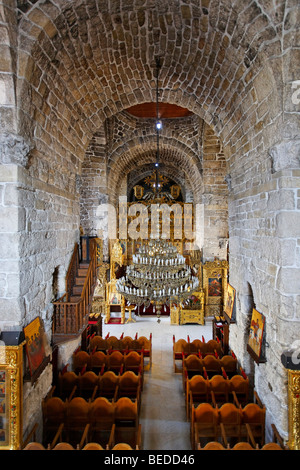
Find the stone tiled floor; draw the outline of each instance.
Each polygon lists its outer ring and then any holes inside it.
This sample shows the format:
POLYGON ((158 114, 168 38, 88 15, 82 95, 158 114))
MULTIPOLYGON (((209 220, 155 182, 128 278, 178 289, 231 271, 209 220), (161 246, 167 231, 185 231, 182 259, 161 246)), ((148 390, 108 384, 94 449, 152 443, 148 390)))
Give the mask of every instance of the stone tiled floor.
POLYGON ((143 450, 190 450, 190 423, 186 420, 185 405, 185 400, 183 392, 182 377, 180 373, 174 373, 173 364, 173 333, 176 341, 181 338, 187 339, 188 334, 191 340, 204 336, 207 341, 212 338, 212 326, 209 320, 205 326, 197 325, 170 325, 170 317, 162 317, 160 324, 155 317, 133 317, 137 320, 133 323, 103 325, 103 336, 109 333, 118 337, 122 334, 133 337, 137 332, 139 336, 148 336, 152 333, 152 369, 145 372, 144 386, 140 416, 140 421, 142 429, 143 450))

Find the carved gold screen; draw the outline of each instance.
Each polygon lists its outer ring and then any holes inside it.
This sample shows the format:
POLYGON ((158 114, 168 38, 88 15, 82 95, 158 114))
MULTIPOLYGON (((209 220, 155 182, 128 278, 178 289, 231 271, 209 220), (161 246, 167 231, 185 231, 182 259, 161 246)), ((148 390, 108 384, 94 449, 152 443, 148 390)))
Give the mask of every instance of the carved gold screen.
POLYGON ((23 348, 25 342, 17 346, 0 346, 0 450, 15 450, 19 449, 22 441, 22 415, 23 401, 22 397, 23 365, 23 348))

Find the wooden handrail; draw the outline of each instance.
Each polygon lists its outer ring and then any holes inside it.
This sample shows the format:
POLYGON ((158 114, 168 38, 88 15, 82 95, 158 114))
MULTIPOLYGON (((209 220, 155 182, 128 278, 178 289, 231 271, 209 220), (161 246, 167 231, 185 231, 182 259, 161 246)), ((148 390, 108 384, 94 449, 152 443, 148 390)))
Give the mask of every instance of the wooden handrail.
POLYGON ((69 299, 70 296, 72 287, 75 283, 75 279, 79 264, 79 246, 76 242, 72 256, 66 276, 65 287, 66 293, 69 299))
POLYGON ((66 279, 66 288, 67 292, 59 299, 53 303, 54 307, 54 311, 53 334, 57 333, 66 334, 77 334, 85 324, 89 313, 89 309, 97 275, 97 243, 92 238, 91 243, 90 261, 86 277, 83 286, 80 298, 78 301, 71 302, 69 301, 72 288, 75 283, 75 279, 79 265, 79 253, 78 244, 75 245, 74 251, 71 260, 66 279))

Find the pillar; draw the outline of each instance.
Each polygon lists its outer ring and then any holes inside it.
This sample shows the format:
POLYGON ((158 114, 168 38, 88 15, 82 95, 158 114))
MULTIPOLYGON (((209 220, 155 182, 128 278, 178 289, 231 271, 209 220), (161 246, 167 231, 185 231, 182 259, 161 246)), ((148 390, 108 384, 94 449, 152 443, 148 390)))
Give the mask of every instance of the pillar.
POLYGON ((300 450, 300 356, 299 358, 300 350, 299 349, 293 349, 283 352, 281 359, 282 363, 287 370, 288 376, 288 430, 289 434, 288 443, 289 450, 300 450))

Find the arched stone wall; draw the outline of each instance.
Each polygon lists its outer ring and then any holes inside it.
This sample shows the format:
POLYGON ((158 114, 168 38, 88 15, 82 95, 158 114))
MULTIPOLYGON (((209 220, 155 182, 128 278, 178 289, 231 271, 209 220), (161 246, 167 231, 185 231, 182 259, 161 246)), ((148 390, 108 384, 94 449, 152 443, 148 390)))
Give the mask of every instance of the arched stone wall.
MULTIPOLYGON (((1 326, 25 325, 39 312, 46 322, 46 330, 50 331, 52 274, 56 266, 68 266, 74 242, 78 239, 80 219, 78 182, 89 143, 106 121, 134 104, 155 100, 154 60, 156 55, 163 56, 160 78, 161 100, 186 107, 211 127, 221 143, 226 160, 229 191, 230 282, 242 293, 245 280, 252 284, 257 308, 266 314, 267 364, 255 368, 255 382, 269 409, 269 420, 273 420, 281 431, 286 431, 284 372, 280 364, 280 352, 299 335, 299 204, 299 103, 297 97, 296 70, 299 63, 298 2, 292 0, 272 2, 229 0, 211 0, 160 2, 111 2, 91 0, 69 2, 64 0, 11 3, 5 0, 1 4, 2 49, 1 74, 5 84, 0 97, 1 115, 1 156, 0 179, 2 196, 0 203, 2 252, 1 295, 1 326)), ((237 311, 237 323, 232 329, 232 347, 241 356, 245 354, 245 331, 239 332, 242 311, 237 311)), ((122 154, 124 169, 127 158, 131 166, 140 153, 130 150, 122 154)), ((188 176, 195 188, 198 180, 190 171, 197 166, 190 153, 188 176)), ((153 161, 153 145, 148 148, 145 163, 153 161)), ((115 198, 118 179, 111 178, 115 198)), ((116 168, 119 158, 108 169, 116 168)))

